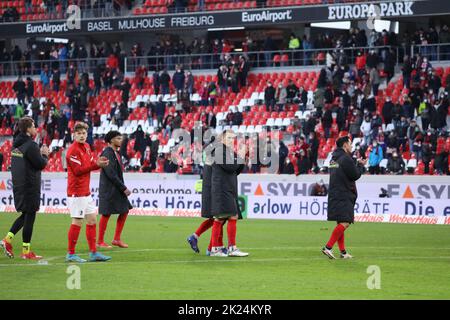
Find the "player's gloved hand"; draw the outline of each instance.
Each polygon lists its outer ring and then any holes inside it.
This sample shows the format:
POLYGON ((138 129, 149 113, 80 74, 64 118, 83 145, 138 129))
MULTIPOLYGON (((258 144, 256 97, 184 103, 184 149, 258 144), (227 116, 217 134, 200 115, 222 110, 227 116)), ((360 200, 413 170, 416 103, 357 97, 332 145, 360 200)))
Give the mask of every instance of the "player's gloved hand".
POLYGON ((127 188, 128 189, 124 190, 124 193, 127 197, 131 195, 131 191, 127 188))

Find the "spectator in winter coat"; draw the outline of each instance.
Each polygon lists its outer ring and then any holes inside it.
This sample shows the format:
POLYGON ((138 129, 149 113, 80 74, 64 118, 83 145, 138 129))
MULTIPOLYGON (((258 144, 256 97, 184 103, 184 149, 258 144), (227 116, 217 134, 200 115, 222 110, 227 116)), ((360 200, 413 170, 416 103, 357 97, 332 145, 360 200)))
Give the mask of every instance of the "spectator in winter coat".
POLYGON ((44 93, 50 90, 50 77, 51 75, 47 65, 45 65, 43 70, 41 71, 40 78, 42 85, 43 91, 44 93))
POLYGON ((298 172, 299 176, 301 174, 308 174, 310 169, 311 169, 311 164, 309 158, 306 153, 302 148, 299 153, 299 156, 297 162, 298 172))
POLYGON ((160 76, 161 92, 163 95, 170 94, 170 82, 171 78, 167 71, 168 70, 164 70, 162 74, 160 76))
POLYGON ((195 90, 194 85, 195 83, 194 78, 192 74, 192 72, 188 71, 185 80, 185 88, 190 95, 194 93, 195 90))
POLYGON ((388 160, 387 167, 388 172, 395 174, 401 175, 404 174, 405 166, 405 164, 402 158, 400 157, 399 156, 397 151, 395 151, 392 155, 392 157, 388 160))
POLYGON ((275 95, 276 92, 271 82, 268 82, 265 90, 264 97, 265 102, 267 111, 273 111, 273 110, 275 107, 276 102, 275 95))
POLYGON ((31 103, 34 97, 34 84, 33 80, 29 77, 27 79, 26 93, 27 97, 27 102, 30 103, 31 103))
POLYGON ((177 91, 182 90, 184 89, 185 79, 185 75, 183 70, 178 66, 177 67, 176 71, 174 74, 172 78, 172 82, 174 86, 177 91))
POLYGON ((360 129, 362 134, 363 134, 364 139, 364 143, 365 145, 369 145, 371 141, 371 121, 369 115, 365 116, 364 120, 361 125, 360 129))
POLYGON ((283 110, 287 100, 287 93, 286 88, 282 85, 284 84, 280 83, 276 91, 275 95, 276 103, 278 107, 279 111, 281 111, 283 110))
POLYGON ((380 172, 380 167, 379 165, 383 158, 383 151, 381 147, 382 146, 379 146, 377 141, 373 141, 372 146, 372 148, 369 155, 369 170, 370 174, 379 174, 380 172))
POLYGON ((391 101, 391 99, 388 95, 386 98, 386 101, 383 106, 382 111, 383 119, 385 124, 388 124, 392 122, 393 115, 393 111, 394 105, 391 101))
POLYGON ((358 77, 360 78, 362 77, 365 71, 366 63, 366 55, 359 51, 357 55, 356 61, 355 63, 356 69, 357 67, 358 77))
POLYGON ((13 86, 13 90, 15 91, 17 99, 19 104, 23 106, 25 105, 26 87, 26 85, 21 76, 19 76, 17 81, 15 82, 13 86))
POLYGON ((287 96, 287 102, 289 103, 293 103, 296 98, 299 91, 299 88, 297 87, 292 79, 290 79, 287 88, 286 86, 287 96))
POLYGON ((381 82, 381 81, 378 70, 377 68, 371 68, 369 72, 369 81, 373 90, 371 92, 374 97, 378 96, 378 89, 381 82))

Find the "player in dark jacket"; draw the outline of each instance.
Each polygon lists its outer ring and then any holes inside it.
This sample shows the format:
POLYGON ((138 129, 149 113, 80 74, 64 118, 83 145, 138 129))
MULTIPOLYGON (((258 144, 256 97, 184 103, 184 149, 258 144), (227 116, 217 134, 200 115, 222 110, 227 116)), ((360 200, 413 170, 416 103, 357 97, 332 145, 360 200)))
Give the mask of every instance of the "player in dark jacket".
POLYGON ((97 243, 97 247, 104 248, 112 248, 104 242, 104 236, 110 216, 113 214, 119 214, 117 221, 114 239, 111 244, 125 249, 129 246, 121 241, 121 234, 129 211, 132 207, 127 197, 132 193, 124 184, 123 169, 121 158, 119 151, 122 144, 122 136, 120 132, 116 131, 111 131, 106 134, 105 141, 109 144, 103 151, 101 155, 109 160, 109 164, 101 170, 99 186, 99 213, 101 217, 99 225, 99 235, 97 243))
POLYGON ((346 136, 336 139, 337 148, 333 153, 331 162, 329 167, 330 171, 330 178, 328 200, 328 220, 338 222, 327 244, 321 251, 331 259, 335 259, 332 250, 335 243, 338 242, 340 253, 340 257, 348 259, 353 257, 345 251, 344 232, 354 220, 354 207, 357 197, 357 193, 356 182, 360 177, 363 171, 363 166, 367 160, 358 159, 358 164, 355 164, 351 156, 352 147, 350 138, 346 136))
POLYGON ((237 155, 233 152, 235 136, 232 130, 227 130, 222 134, 222 138, 215 148, 215 160, 212 166, 211 189, 211 212, 215 219, 212 232, 212 245, 211 256, 224 256, 243 257, 248 256, 248 253, 242 252, 236 247, 236 224, 240 214, 241 216, 238 201, 238 184, 237 177, 244 168, 245 148, 240 148, 237 155), (220 232, 225 222, 228 222, 227 228, 228 240, 228 253, 224 255, 220 242, 220 232))
POLYGON ((0 246, 8 257, 13 258, 12 241, 16 233, 23 228, 23 249, 21 258, 25 259, 36 260, 43 258, 35 254, 30 249, 30 245, 36 213, 39 209, 40 203, 41 177, 41 172, 47 164, 49 152, 48 147, 44 146, 40 149, 36 143, 32 139, 36 134, 36 129, 33 120, 29 117, 24 117, 19 120, 18 127, 13 144, 11 167, 11 171, 13 187, 14 200, 16 211, 22 213, 20 217, 16 219, 6 237, 0 242, 0 246))
MULTIPOLYGON (((198 238, 205 232, 212 227, 214 222, 214 218, 211 212, 211 183, 213 159, 214 135, 211 139, 211 142, 205 145, 205 154, 206 154, 202 177, 201 184, 202 205, 201 210, 201 217, 208 219, 203 221, 198 228, 193 234, 189 236, 187 240, 191 247, 194 252, 199 253, 200 251, 198 247, 198 238)), ((219 240, 221 246, 223 246, 223 229, 221 229, 219 240)), ((206 254, 208 257, 210 254, 212 245, 212 241, 210 241, 206 254)), ((226 248, 223 252, 226 253, 226 248)))

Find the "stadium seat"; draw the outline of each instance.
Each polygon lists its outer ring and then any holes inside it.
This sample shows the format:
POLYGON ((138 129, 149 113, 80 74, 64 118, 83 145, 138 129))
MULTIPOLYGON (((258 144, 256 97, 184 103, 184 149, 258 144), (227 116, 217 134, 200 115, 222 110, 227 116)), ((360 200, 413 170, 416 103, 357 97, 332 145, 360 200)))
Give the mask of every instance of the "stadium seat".
POLYGON ((273 64, 274 66, 278 66, 280 64, 281 60, 281 56, 279 54, 275 54, 277 55, 274 55, 273 60, 273 64))

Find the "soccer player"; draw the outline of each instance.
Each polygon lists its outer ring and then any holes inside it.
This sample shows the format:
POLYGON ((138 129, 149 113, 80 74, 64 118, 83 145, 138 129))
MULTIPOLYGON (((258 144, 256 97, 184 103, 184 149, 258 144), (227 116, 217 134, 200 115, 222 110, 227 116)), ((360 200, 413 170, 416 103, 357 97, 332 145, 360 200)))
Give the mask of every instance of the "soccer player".
POLYGON ((353 161, 351 154, 352 150, 351 141, 348 136, 343 136, 336 140, 337 149, 333 153, 329 169, 330 171, 330 178, 328 200, 328 221, 336 221, 337 225, 333 231, 328 242, 321 252, 331 259, 335 259, 332 249, 335 243, 338 242, 340 253, 340 257, 344 259, 350 259, 353 257, 345 250, 344 236, 344 232, 354 221, 354 207, 357 197, 357 191, 355 181, 359 179, 363 171, 363 165, 365 165, 366 161, 359 159, 357 164, 353 161))
MULTIPOLYGON (((198 228, 193 234, 189 236, 187 240, 191 247, 194 252, 199 253, 200 251, 198 247, 198 238, 205 232, 213 226, 214 220, 213 216, 211 214, 211 186, 212 164, 213 163, 211 157, 207 155, 204 166, 201 186, 202 202, 201 216, 208 220, 203 221, 198 228)), ((219 244, 222 248, 223 244, 223 226, 220 230, 219 240, 219 244)), ((209 256, 211 252, 212 242, 211 240, 208 247, 206 251, 206 255, 209 256)), ((226 248, 221 249, 225 254, 227 253, 226 248)))
POLYGON ((68 150, 66 156, 68 175, 68 186, 67 190, 68 198, 68 205, 72 221, 68 234, 68 253, 66 257, 66 262, 75 262, 82 263, 87 261, 75 254, 75 248, 84 219, 86 222, 86 236, 89 247, 89 261, 106 261, 111 259, 111 257, 105 256, 96 251, 96 210, 94 201, 91 196, 90 189, 90 172, 108 166, 109 162, 105 157, 99 157, 96 162, 89 146, 86 142, 88 126, 85 123, 79 122, 74 125, 74 142, 68 150))
POLYGON ((111 246, 104 242, 104 236, 107 226, 111 214, 118 214, 114 238, 111 244, 121 248, 128 248, 127 244, 121 241, 121 235, 129 211, 132 207, 128 199, 132 192, 124 185, 123 171, 123 167, 119 151, 122 144, 122 136, 120 132, 116 131, 111 131, 106 134, 105 141, 109 144, 103 151, 101 156, 109 160, 109 165, 101 169, 99 188, 99 212, 101 215, 99 226, 99 235, 97 245, 100 248, 111 248, 111 246))
POLYGON ((227 130, 222 134, 221 141, 215 149, 215 161, 212 166, 211 189, 211 212, 215 219, 212 228, 212 243, 211 256, 226 257, 243 257, 248 256, 248 253, 242 252, 236 247, 236 226, 240 213, 238 199, 237 177, 244 168, 243 161, 238 161, 245 158, 245 149, 240 148, 237 155, 234 152, 234 141, 236 137, 233 131, 227 130), (222 247, 220 243, 220 232, 225 222, 227 222, 228 248, 227 255, 222 251, 222 247))
POLYGON ((5 238, 1 240, 0 245, 3 249, 5 254, 10 258, 14 257, 12 245, 12 241, 16 233, 23 228, 22 239, 23 237, 23 246, 21 258, 29 260, 40 260, 42 256, 37 255, 31 251, 30 246, 36 214, 39 209, 40 203, 41 177, 41 172, 46 166, 48 161, 49 149, 45 145, 40 149, 33 139, 36 135, 36 130, 34 122, 31 117, 23 117, 19 121, 13 144, 11 170, 15 207, 17 211, 23 213, 15 221, 5 238))

